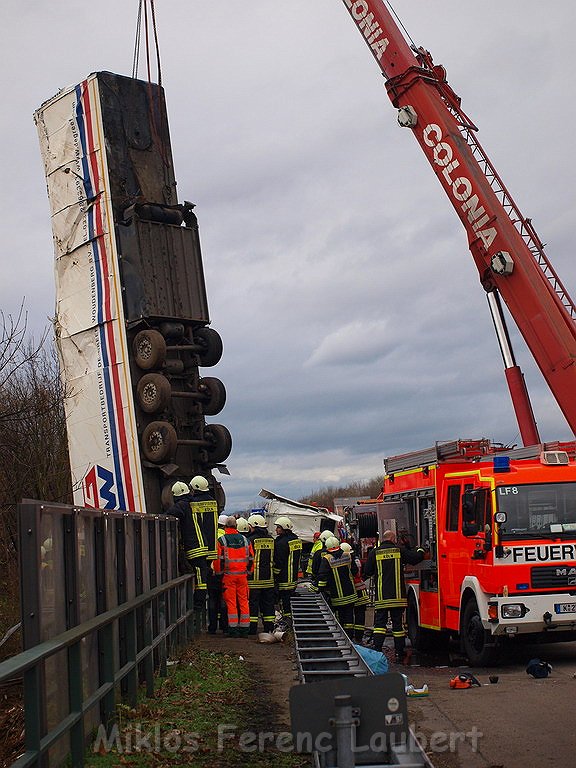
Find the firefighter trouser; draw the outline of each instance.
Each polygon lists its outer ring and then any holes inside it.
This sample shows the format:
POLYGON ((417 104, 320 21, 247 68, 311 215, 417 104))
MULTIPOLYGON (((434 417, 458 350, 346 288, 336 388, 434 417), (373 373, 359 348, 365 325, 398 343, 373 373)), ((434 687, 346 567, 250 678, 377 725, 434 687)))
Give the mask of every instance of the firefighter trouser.
POLYGON ((354 637, 357 641, 362 640, 364 634, 365 628, 366 604, 359 605, 354 605, 354 637))
POLYGON ((227 612, 226 605, 223 599, 222 584, 221 577, 208 587, 208 633, 215 633, 218 627, 223 631, 227 631, 228 626, 227 619, 227 612))
POLYGON ((267 588, 250 588, 249 593, 250 623, 250 634, 257 634, 259 616, 262 615, 263 628, 265 632, 272 632, 275 619, 275 606, 274 587, 267 588))
POLYGON ((334 606, 333 610, 339 622, 349 637, 352 637, 354 633, 354 603, 344 605, 334 606))
POLYGON ((196 557, 198 558, 188 559, 195 577, 194 597, 193 604, 195 610, 204 610, 206 606, 207 574, 207 569, 208 567, 206 557, 196 557))
POLYGON ((249 601, 247 574, 223 574, 223 596, 227 609, 229 630, 246 630, 248 633, 250 622, 249 601))
POLYGON ((386 634, 386 630, 389 613, 392 623, 392 632, 394 640, 395 651, 397 656, 403 655, 405 647, 405 631, 403 623, 403 619, 404 607, 395 607, 393 608, 377 609, 375 612, 373 637, 375 650, 381 651, 386 634))
POLYGON ((290 601, 296 591, 295 587, 292 589, 285 589, 279 590, 278 594, 278 598, 282 609, 283 616, 290 619, 292 615, 290 601))

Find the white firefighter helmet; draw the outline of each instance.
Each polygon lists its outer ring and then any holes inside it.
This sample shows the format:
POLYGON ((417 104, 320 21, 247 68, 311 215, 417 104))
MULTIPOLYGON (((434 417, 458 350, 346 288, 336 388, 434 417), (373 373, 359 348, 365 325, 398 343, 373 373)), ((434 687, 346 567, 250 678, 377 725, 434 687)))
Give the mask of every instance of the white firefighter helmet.
POLYGON ((237 528, 238 532, 242 533, 246 533, 249 532, 249 526, 248 522, 245 518, 241 517, 240 516, 237 520, 237 528))
POLYGON ((350 554, 352 551, 352 547, 348 542, 344 542, 340 544, 340 549, 346 554, 350 554))
POLYGON ((259 527, 266 528, 266 521, 263 515, 257 514, 253 514, 248 519, 248 524, 253 527, 259 527))
POLYGON ((225 513, 223 513, 219 515, 218 520, 218 524, 221 525, 225 525, 228 519, 228 515, 225 513))
POLYGON ((340 543, 338 539, 334 536, 331 536, 326 540, 325 545, 328 551, 329 550, 336 550, 340 548, 340 543))
POLYGON ((202 492, 208 491, 209 486, 208 482, 205 477, 198 475, 194 476, 190 482, 190 487, 195 490, 202 492))
POLYGON ((276 519, 274 523, 275 526, 279 526, 285 530, 292 530, 293 524, 291 520, 286 516, 281 516, 276 519))
POLYGON ((334 536, 333 532, 329 530, 325 530, 321 532, 320 537, 319 537, 321 541, 325 543, 327 539, 334 536))
POLYGON ((190 494, 190 490, 187 484, 181 481, 177 481, 172 485, 171 492, 174 497, 179 497, 186 494, 190 494))

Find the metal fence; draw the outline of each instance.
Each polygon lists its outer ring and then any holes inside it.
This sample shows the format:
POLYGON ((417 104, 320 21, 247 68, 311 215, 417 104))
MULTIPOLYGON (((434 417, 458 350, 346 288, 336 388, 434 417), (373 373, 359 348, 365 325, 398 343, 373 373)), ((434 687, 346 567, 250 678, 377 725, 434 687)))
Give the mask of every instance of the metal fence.
POLYGON ((120 695, 134 706, 139 682, 145 682, 148 695, 153 694, 155 668, 165 675, 167 657, 174 646, 184 644, 193 634, 193 585, 191 575, 178 576, 178 524, 175 518, 89 509, 25 500, 19 507, 22 621, 24 652, 0 664, 0 681, 23 676, 25 719, 25 752, 13 766, 57 766, 70 755, 73 767, 83 765, 83 754, 91 731, 101 723, 108 725, 113 719, 120 695))

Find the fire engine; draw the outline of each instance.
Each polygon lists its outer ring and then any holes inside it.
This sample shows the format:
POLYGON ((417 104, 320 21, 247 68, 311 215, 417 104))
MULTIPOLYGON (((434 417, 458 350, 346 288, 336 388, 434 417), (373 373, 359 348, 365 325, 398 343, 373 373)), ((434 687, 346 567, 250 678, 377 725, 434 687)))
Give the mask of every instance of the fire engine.
POLYGON ((432 448, 386 458, 384 486, 378 513, 380 528, 396 526, 399 533, 406 529, 431 550, 429 558, 407 575, 407 631, 414 647, 424 650, 458 634, 466 654, 473 665, 487 665, 497 660, 506 638, 571 640, 576 639, 576 441, 512 449, 494 444, 489 439, 458 440, 435 444, 432 448))
POLYGON ((513 355, 501 303, 502 297, 575 436, 576 431, 576 307, 551 264, 530 219, 524 217, 477 139, 477 128, 461 108, 461 100, 448 83, 445 68, 435 63, 427 49, 410 45, 382 0, 343 0, 386 79, 387 94, 398 111, 398 125, 412 131, 465 228, 469 247, 485 290, 504 361, 506 377, 524 448, 513 449, 499 446, 486 439, 438 443, 432 448, 385 459, 384 488, 376 508, 380 531, 387 526, 430 546, 430 557, 408 580, 407 624, 412 644, 419 648, 457 634, 472 664, 484 665, 496 661, 505 638, 524 637, 570 640, 576 638, 576 443, 542 444, 524 381, 513 355))

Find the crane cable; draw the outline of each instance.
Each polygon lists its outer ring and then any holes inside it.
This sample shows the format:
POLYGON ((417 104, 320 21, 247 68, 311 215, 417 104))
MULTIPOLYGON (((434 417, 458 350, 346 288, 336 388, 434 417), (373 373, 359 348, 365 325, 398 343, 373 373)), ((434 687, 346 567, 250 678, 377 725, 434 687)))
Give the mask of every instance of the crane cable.
POLYGON ((148 82, 152 82, 150 40, 148 9, 148 3, 150 6, 150 11, 156 58, 158 86, 162 86, 162 78, 160 54, 155 10, 154 0, 139 0, 134 50, 132 72, 132 78, 136 79, 138 74, 138 70, 142 32, 142 15, 144 15, 146 57, 148 82))
POLYGON ((162 85, 162 76, 159 45, 155 11, 154 0, 139 0, 134 50, 132 72, 132 78, 137 80, 142 32, 142 17, 144 17, 145 43, 149 100, 149 107, 151 131, 166 170, 170 166, 169 151, 163 140, 163 133, 159 124, 162 122, 162 115, 158 101, 152 95, 152 82, 148 4, 150 5, 150 11, 156 56, 158 88, 161 92, 162 85))

